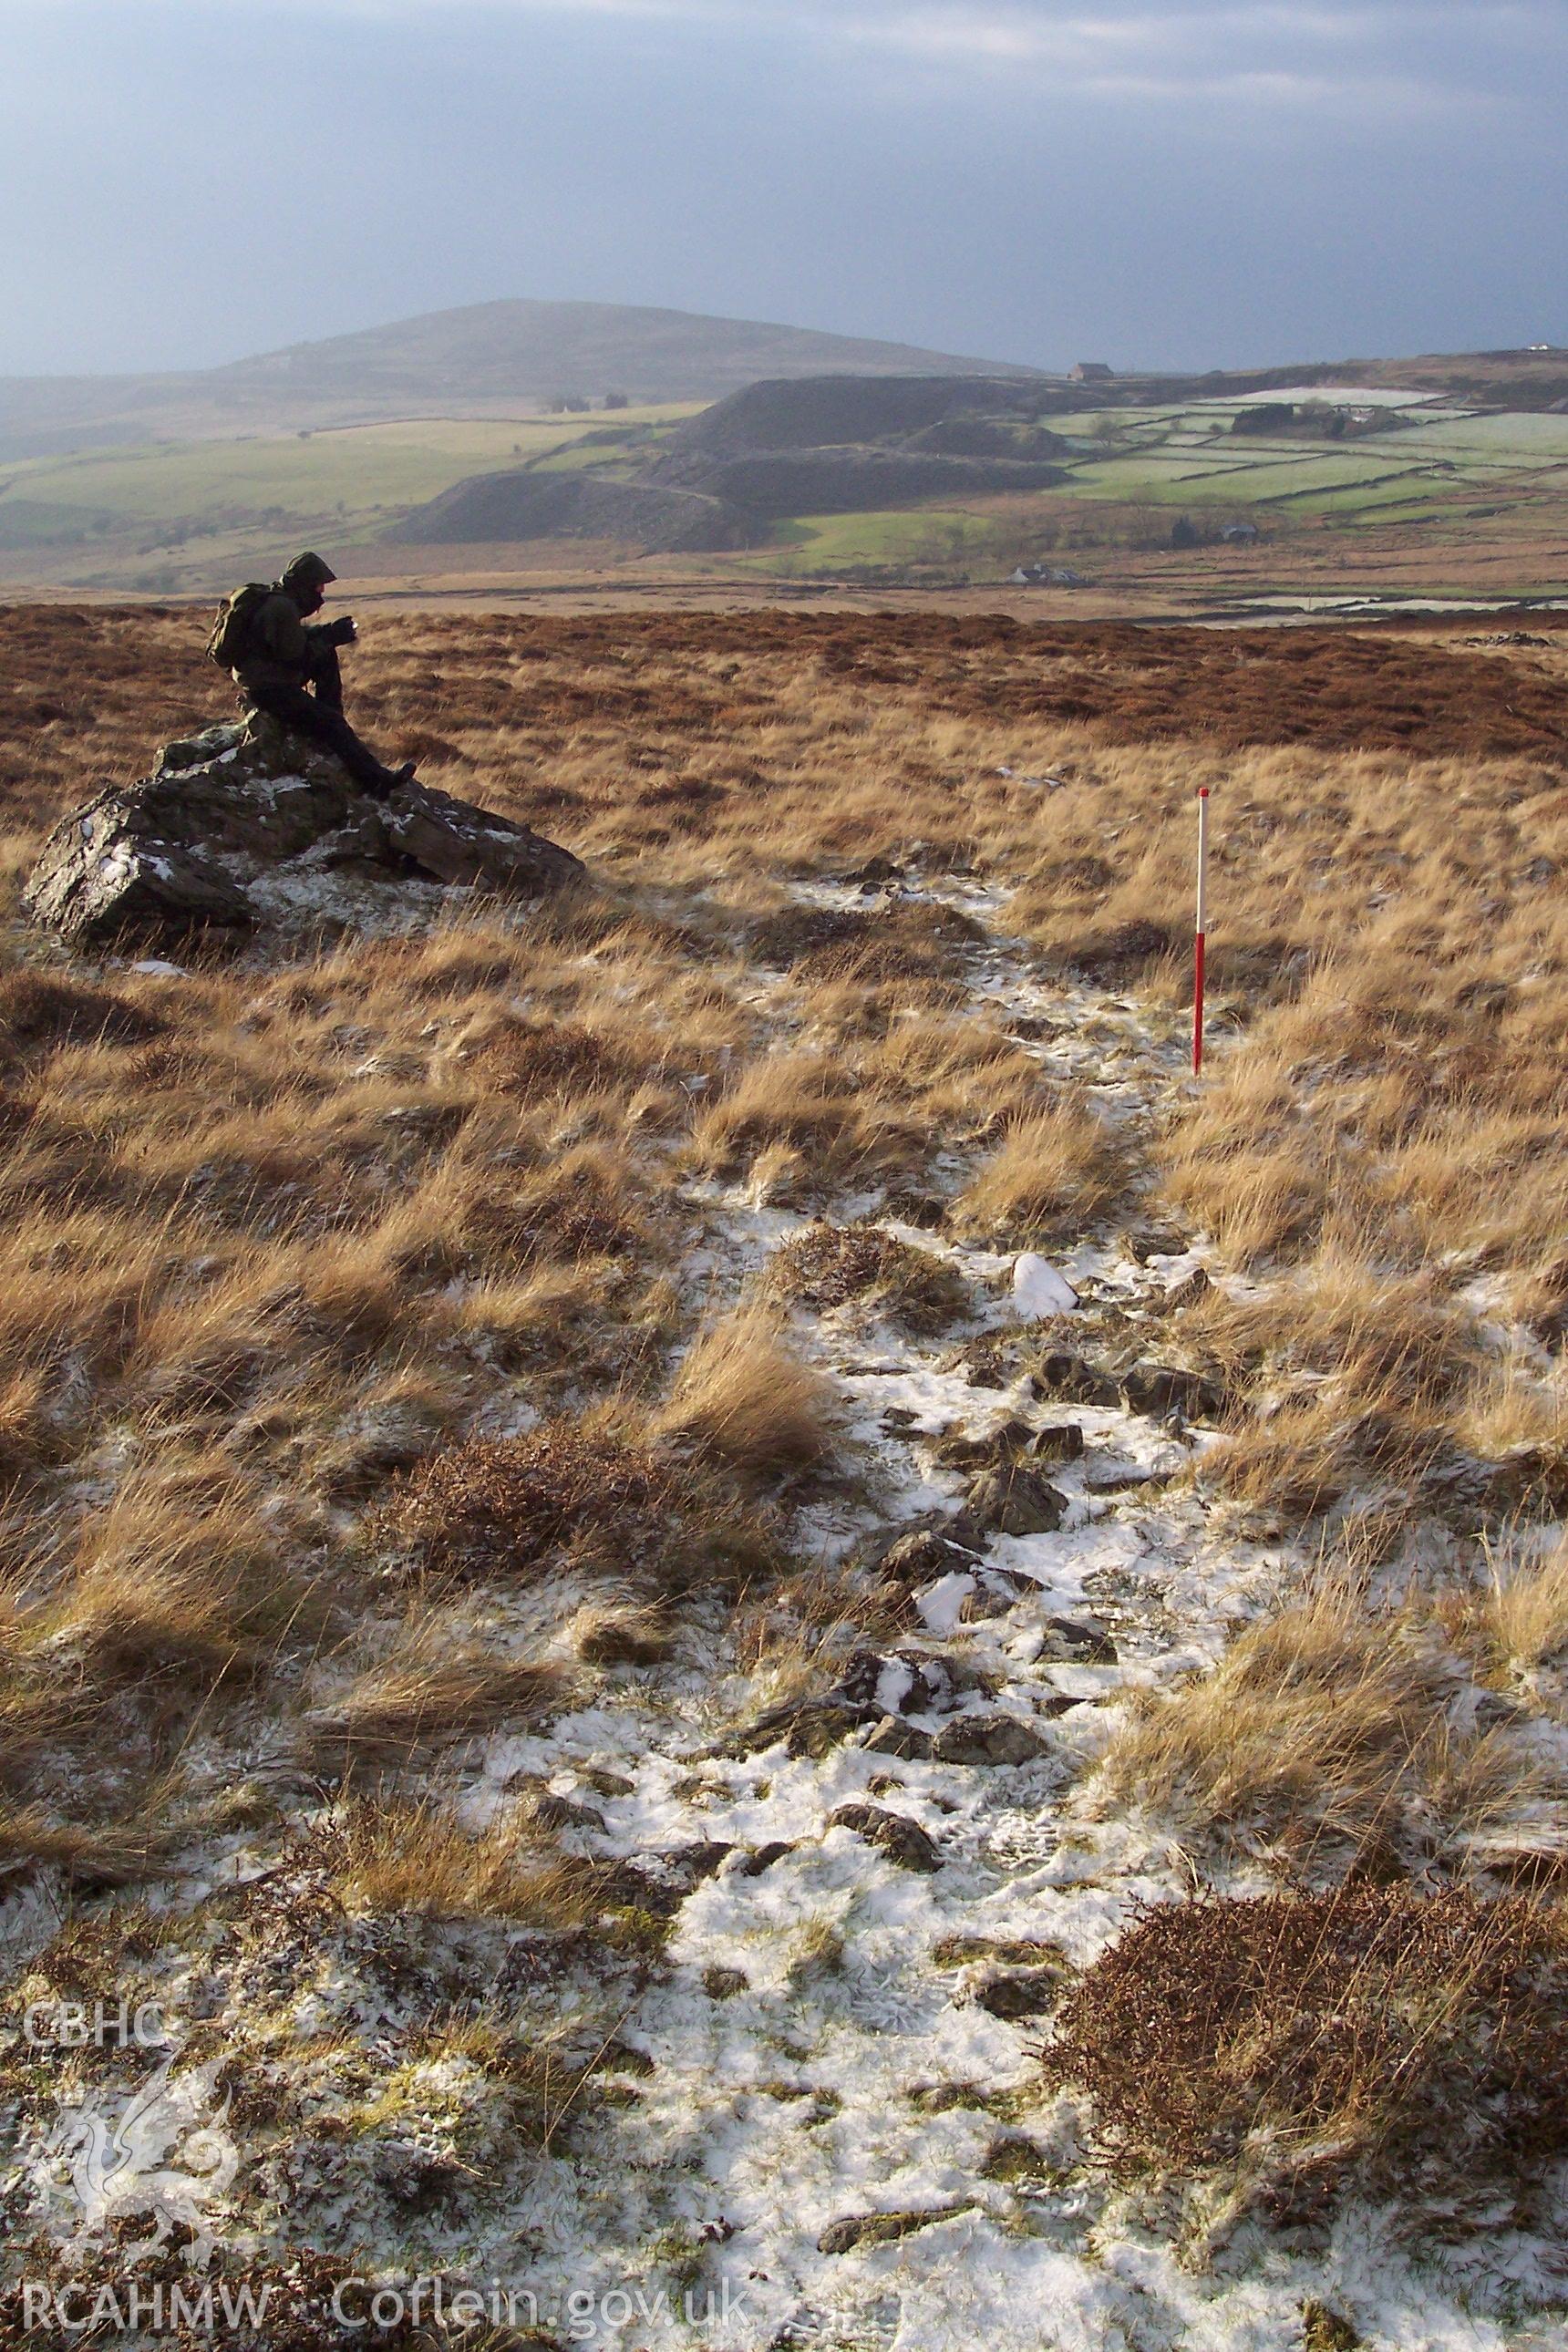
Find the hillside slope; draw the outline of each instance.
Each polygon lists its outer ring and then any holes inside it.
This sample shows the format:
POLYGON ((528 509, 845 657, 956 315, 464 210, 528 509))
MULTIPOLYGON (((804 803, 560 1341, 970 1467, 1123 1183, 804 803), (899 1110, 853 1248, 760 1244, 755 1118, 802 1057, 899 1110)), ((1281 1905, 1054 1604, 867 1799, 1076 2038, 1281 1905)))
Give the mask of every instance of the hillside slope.
POLYGON ((250 430, 304 429, 420 414, 462 416, 527 408, 558 397, 625 389, 645 402, 715 400, 761 377, 942 373, 1029 375, 1025 368, 871 340, 647 307, 517 299, 467 306, 248 358, 216 369, 146 376, 0 379, 0 459, 43 455, 77 446, 178 437, 226 436, 250 430))
POLYGON ((1067 477, 1051 459, 1067 445, 1038 418, 1056 395, 1048 384, 1002 378, 926 374, 875 380, 839 375, 759 382, 680 425, 668 436, 609 435, 603 457, 567 486, 548 457, 465 481, 405 518, 386 534, 394 542, 425 544, 605 534, 637 541, 645 552, 721 549, 762 543, 774 521, 798 514, 857 513, 914 508, 939 497, 1034 491, 1059 485, 1067 477))

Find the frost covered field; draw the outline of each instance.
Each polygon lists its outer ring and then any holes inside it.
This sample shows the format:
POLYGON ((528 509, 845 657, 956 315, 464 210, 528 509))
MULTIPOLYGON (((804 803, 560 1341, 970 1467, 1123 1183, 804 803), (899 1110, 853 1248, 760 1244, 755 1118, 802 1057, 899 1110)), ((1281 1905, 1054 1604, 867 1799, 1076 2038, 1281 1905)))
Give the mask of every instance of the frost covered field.
POLYGON ((5 614, 0 668, 8 900, 0 983, 0 2098, 7 2343, 676 2347, 1151 2352, 1545 2351, 1568 2320, 1568 1551, 1563 730, 1568 639, 1041 627, 928 614, 407 617, 367 626, 359 677, 366 728, 433 782, 527 820, 589 861, 592 888, 536 913, 382 895, 367 929, 325 889, 316 930, 242 949, 69 960, 8 911, 45 822, 207 716, 197 614, 30 607, 5 614), (1191 794, 1213 790, 1215 1035, 1201 1089, 1185 1067, 1191 794))

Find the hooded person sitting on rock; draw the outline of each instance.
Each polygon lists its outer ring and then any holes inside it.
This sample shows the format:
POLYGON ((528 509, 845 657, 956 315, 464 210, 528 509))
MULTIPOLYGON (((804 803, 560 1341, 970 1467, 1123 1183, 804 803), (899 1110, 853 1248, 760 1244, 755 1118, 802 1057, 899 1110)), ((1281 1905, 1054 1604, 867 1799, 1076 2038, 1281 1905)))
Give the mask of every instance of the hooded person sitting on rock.
POLYGON ((395 771, 386 767, 350 726, 343 713, 339 647, 356 641, 355 624, 348 614, 320 627, 306 625, 310 616, 321 611, 334 573, 321 556, 309 551, 295 558, 250 611, 232 674, 249 713, 267 713, 284 726, 332 751, 365 792, 381 800, 415 776, 413 761, 395 771))

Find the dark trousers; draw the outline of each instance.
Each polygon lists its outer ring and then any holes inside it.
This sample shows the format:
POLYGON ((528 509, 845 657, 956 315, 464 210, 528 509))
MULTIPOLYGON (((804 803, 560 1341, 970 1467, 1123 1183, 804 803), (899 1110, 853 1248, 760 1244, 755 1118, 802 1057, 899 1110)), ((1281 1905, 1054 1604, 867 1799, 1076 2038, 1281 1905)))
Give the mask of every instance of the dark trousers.
POLYGON ((337 648, 315 630, 309 630, 306 677, 310 688, 285 684, 247 688, 247 697, 251 708, 272 717, 282 725, 334 752, 356 781, 375 790, 390 787, 396 779, 351 727, 342 712, 342 688, 337 648))

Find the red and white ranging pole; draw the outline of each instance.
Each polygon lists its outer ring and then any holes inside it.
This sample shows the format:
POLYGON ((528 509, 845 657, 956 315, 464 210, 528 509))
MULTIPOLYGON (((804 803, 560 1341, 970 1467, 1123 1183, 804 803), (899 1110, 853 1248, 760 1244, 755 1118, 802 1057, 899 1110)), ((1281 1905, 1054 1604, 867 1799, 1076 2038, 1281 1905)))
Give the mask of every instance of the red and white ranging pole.
POLYGON ((1193 1066, 1194 1075, 1201 1074, 1203 1064, 1205 975, 1208 787, 1202 787, 1198 794, 1198 837, 1193 1045, 1193 1066))

